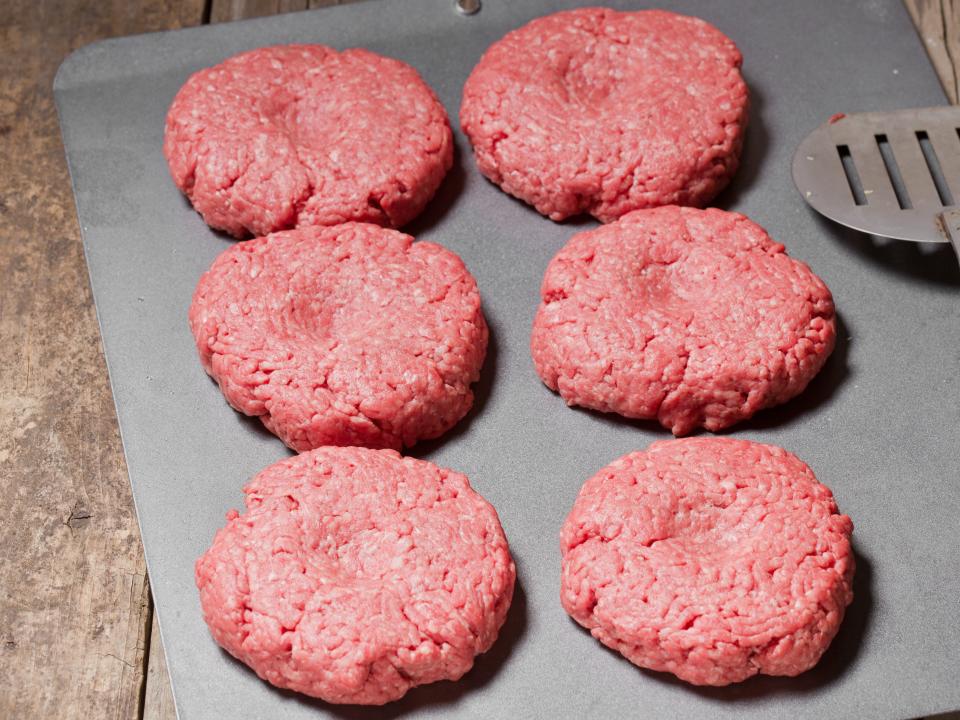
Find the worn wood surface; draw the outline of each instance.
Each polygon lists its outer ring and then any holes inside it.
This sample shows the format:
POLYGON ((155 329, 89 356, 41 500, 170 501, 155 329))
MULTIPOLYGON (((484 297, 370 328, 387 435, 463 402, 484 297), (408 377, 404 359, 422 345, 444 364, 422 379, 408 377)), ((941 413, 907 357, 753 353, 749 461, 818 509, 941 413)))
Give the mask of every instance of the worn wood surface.
POLYGON ((220 22, 241 19, 258 17, 292 11, 310 9, 359 1, 357 0, 212 0, 210 16, 210 22, 220 22))
POLYGON ((960 95, 960 0, 904 0, 938 75, 951 103, 956 104, 960 95))
POLYGON ((52 81, 58 65, 71 50, 103 37, 174 27, 199 21, 201 2, 3 0, 0 4, 0 279, 0 498, 0 544, 4 556, 0 566, 0 719, 139 718, 151 613, 144 564, 88 282, 52 94, 52 81))
MULTIPOLYGON (((62 58, 73 49, 101 38, 336 4, 349 0, 74 0, 65 4, 48 0, 0 0, 0 325, 0 497, 0 546, 6 550, 0 573, 0 718, 139 718, 173 720, 175 714, 160 640, 152 614, 144 565, 88 283, 51 92, 52 78, 62 58)), ((956 103, 960 86, 960 0, 905 0, 949 97, 956 103)))
POLYGON ((151 630, 151 639, 147 667, 146 684, 143 707, 143 720, 175 720, 176 716, 170 682, 158 626, 154 615, 151 630))

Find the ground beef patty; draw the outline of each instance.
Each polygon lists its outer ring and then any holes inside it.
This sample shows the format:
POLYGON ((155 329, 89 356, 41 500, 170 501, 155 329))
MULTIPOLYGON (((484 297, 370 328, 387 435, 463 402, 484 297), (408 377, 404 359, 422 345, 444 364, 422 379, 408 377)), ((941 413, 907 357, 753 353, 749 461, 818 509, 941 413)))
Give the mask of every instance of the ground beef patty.
POLYGON ((228 402, 240 412, 258 417, 291 448, 301 451, 324 445, 355 445, 397 448, 440 435, 462 418, 472 405, 471 383, 477 381, 489 338, 476 283, 456 254, 434 243, 414 243, 409 235, 370 224, 349 223, 338 226, 301 228, 240 243, 223 252, 199 281, 188 316, 203 365, 220 386, 228 402))
POLYGON ((290 45, 264 48, 240 54, 191 76, 176 96, 167 116, 164 149, 175 184, 187 195, 209 225, 240 237, 307 225, 330 225, 352 220, 400 227, 419 213, 434 194, 452 162, 452 136, 444 108, 410 65, 360 49, 339 52, 321 45, 290 45))
POLYGON ((728 181, 737 167, 747 115, 747 89, 739 71, 742 57, 730 38, 700 19, 658 10, 621 12, 600 8, 585 8, 548 15, 510 33, 489 48, 466 82, 460 114, 461 125, 471 141, 480 171, 507 192, 533 205, 539 212, 557 221, 586 211, 606 223, 634 209, 670 204, 705 205, 728 181))
POLYGON ((414 686, 445 679, 456 680, 471 668, 475 656, 490 649, 508 612, 516 572, 495 509, 473 490, 464 475, 386 450, 324 447, 277 463, 260 472, 245 489, 247 509, 242 515, 233 510, 208 551, 197 562, 196 575, 204 616, 216 642, 270 683, 336 703, 380 704, 398 699, 414 686))
POLYGON ((782 245, 773 242, 763 229, 742 215, 713 209, 701 210, 673 206, 632 212, 614 223, 575 235, 549 264, 542 286, 542 301, 534 322, 531 345, 535 367, 545 383, 569 403, 634 418, 653 418, 679 436, 702 426, 714 432, 799 394, 823 365, 834 347, 836 331, 834 305, 828 288, 806 265, 787 256, 782 245))
POLYGON ((835 635, 852 598, 854 562, 850 541, 852 521, 839 513, 832 494, 802 461, 779 447, 726 438, 657 441, 645 451, 631 453, 610 464, 585 483, 562 529, 562 603, 567 612, 604 644, 616 650, 638 666, 671 673, 695 685, 726 685, 759 674, 794 676, 814 666, 835 635))

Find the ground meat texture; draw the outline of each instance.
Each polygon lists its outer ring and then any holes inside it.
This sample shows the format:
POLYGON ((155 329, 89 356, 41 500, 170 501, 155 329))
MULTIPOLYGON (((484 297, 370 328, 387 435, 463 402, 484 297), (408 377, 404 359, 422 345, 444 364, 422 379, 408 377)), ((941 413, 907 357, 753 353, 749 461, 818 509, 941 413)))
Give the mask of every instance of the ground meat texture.
POLYGON ((850 541, 852 520, 839 512, 832 494, 802 461, 782 448, 723 437, 659 441, 644 451, 626 455, 600 471, 584 485, 561 531, 562 603, 566 611, 598 639, 640 667, 671 673, 692 684, 721 686, 759 674, 794 676, 814 666, 835 636, 852 597, 854 562, 850 541))
POLYGON ((414 686, 446 679, 457 680, 472 667, 475 656, 490 649, 508 612, 516 573, 495 509, 473 490, 464 475, 386 450, 324 447, 277 463, 260 472, 246 487, 246 512, 228 514, 228 522, 195 566, 204 617, 216 642, 270 683, 336 703, 381 704, 398 699, 414 686))
POLYGON ((534 321, 531 345, 536 370, 547 386, 558 391, 567 403, 636 418, 655 419, 678 436, 701 426, 715 432, 798 395, 824 364, 835 344, 836 326, 833 298, 825 285, 805 264, 791 258, 763 229, 742 215, 714 209, 668 207, 632 212, 614 223, 575 235, 549 264, 541 287, 542 301, 534 321))
POLYGON ((357 48, 340 52, 321 45, 292 45, 263 48, 240 54, 191 76, 175 97, 167 115, 164 150, 174 180, 210 226, 241 237, 308 225, 330 225, 348 221, 365 221, 399 228, 419 213, 429 201, 452 164, 452 136, 444 107, 410 65, 357 48))
POLYGON ((297 452, 328 444, 398 448, 441 435, 463 417, 474 402, 470 385, 478 379, 489 338, 476 283, 456 254, 434 243, 413 243, 411 236, 370 224, 350 223, 338 226, 302 228, 239 243, 222 253, 199 281, 188 316, 203 365, 235 410, 260 418, 267 427, 297 452))
POLYGON ((548 15, 511 32, 487 50, 465 85, 459 121, 472 144, 480 171, 505 191, 533 205, 541 213, 556 221, 585 212, 607 223, 632 210, 668 204, 703 206, 726 184, 737 168, 747 116, 748 94, 739 70, 742 58, 734 43, 714 27, 699 19, 658 10, 621 12, 600 8, 584 8, 548 15))

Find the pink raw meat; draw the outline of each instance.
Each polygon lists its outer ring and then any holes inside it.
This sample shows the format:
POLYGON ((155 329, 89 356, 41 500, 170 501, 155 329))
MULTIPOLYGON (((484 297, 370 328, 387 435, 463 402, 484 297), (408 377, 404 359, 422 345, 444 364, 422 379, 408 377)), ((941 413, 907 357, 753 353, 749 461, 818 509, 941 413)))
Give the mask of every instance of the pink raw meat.
POLYGON ((196 576, 204 617, 216 642, 270 683, 336 703, 382 704, 399 698, 416 685, 459 678, 472 667, 475 656, 490 649, 506 617, 514 588, 515 568, 495 509, 472 489, 464 475, 386 450, 326 447, 275 463, 258 474, 245 489, 247 510, 242 514, 232 511, 207 552, 196 563, 196 576))
POLYGON ((853 593, 854 560, 850 542, 852 520, 839 512, 832 494, 802 461, 779 447, 725 438, 656 441, 645 451, 628 454, 600 471, 584 485, 561 531, 562 603, 567 612, 599 640, 639 666, 672 674, 697 685, 727 685, 758 674, 795 676, 815 665, 837 632, 853 593))
POLYGON ((332 227, 311 227, 283 232, 234 245, 220 255, 199 282, 188 315, 202 363, 234 409, 259 418, 291 448, 301 451, 324 445, 352 445, 398 448, 441 435, 465 415, 474 401, 470 385, 478 379, 489 337, 475 281, 457 255, 439 245, 414 241, 410 236, 374 225, 349 223, 332 227))
POLYGON ((404 63, 357 48, 340 52, 321 45, 289 45, 263 48, 240 54, 191 76, 175 97, 167 115, 164 150, 174 180, 209 225, 239 237, 310 225, 331 225, 347 221, 365 221, 399 228, 417 215, 432 197, 453 161, 452 136, 445 110, 414 69, 404 63))
POLYGON ((753 415, 758 410, 785 402, 800 393, 822 367, 835 345, 836 325, 833 299, 825 284, 802 262, 792 259, 763 229, 742 215, 714 209, 668 207, 632 212, 614 223, 575 235, 548 265, 541 289, 542 301, 534 322, 531 345, 536 370, 547 386, 558 391, 568 403, 635 418, 655 419, 679 436, 701 426, 715 432, 753 415))
POLYGON ((741 55, 731 39, 703 20, 659 10, 622 12, 601 8, 584 8, 547 15, 511 32, 488 49, 465 84, 460 119, 482 173, 507 192, 527 202, 555 221, 586 212, 607 223, 634 209, 671 204, 703 206, 725 186, 737 168, 747 119, 748 93, 740 73, 741 55))

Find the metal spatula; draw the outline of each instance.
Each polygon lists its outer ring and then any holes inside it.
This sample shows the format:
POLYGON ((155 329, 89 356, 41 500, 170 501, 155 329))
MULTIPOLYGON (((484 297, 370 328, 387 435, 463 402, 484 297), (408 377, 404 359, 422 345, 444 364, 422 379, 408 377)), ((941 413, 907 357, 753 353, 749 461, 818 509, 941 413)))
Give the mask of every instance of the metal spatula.
POLYGON ((918 242, 951 242, 960 258, 960 150, 960 107, 948 106, 883 112, 874 112, 835 116, 812 132, 799 146, 793 158, 793 179, 802 195, 814 209, 838 223, 874 235, 918 242))

